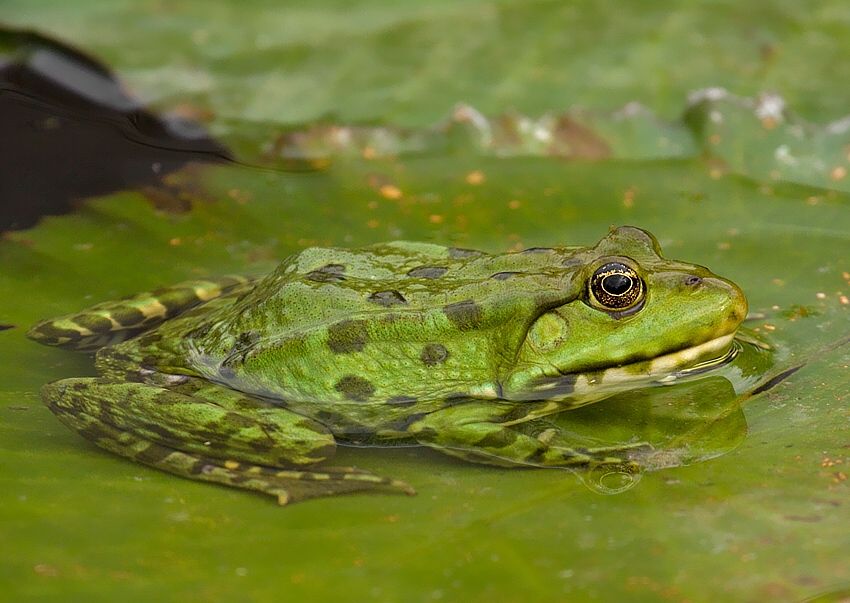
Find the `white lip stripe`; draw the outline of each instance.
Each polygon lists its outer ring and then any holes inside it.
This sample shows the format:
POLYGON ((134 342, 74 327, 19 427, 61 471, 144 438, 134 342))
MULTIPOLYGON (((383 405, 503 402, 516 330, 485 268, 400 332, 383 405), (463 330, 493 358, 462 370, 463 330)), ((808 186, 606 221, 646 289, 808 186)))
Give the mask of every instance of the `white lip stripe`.
POLYGON ((729 346, 734 338, 734 332, 686 349, 653 359, 650 365, 650 374, 655 375, 659 373, 666 373, 673 372, 676 368, 689 365, 694 363, 700 358, 712 352, 719 351, 729 346))
MULTIPOLYGON (((677 379, 676 375, 694 367, 701 360, 720 356, 720 352, 728 349, 736 333, 731 333, 694 346, 648 360, 617 367, 586 373, 578 373, 571 393, 568 397, 581 397, 589 392, 603 390, 628 383, 648 383, 654 380, 668 381, 677 379), (644 370, 636 371, 634 367, 643 365, 644 370)), ((558 383, 552 382, 536 389, 541 392, 557 387, 558 383)))
MULTIPOLYGON (((729 347, 734 337, 734 332, 688 348, 652 359, 646 363, 647 368, 636 380, 644 380, 672 374, 694 364, 699 360, 729 347)), ((631 364, 624 367, 607 369, 602 375, 601 383, 608 384, 626 381, 633 381, 637 378, 631 364)))

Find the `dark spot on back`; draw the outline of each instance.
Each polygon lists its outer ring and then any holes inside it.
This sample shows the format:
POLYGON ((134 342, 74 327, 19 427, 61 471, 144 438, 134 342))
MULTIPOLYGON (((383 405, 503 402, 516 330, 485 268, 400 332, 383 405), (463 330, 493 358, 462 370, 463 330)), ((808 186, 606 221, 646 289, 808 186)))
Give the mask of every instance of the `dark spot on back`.
POLYGON ((443 363, 447 360, 449 353, 444 345, 436 343, 430 343, 425 345, 420 355, 420 358, 425 365, 432 366, 443 363))
POLYGON ((308 279, 315 282, 337 282, 346 280, 343 275, 345 271, 345 266, 338 264, 328 264, 318 269, 310 272, 309 272, 306 277, 308 279))
POLYGON ((448 248, 448 254, 450 258, 457 259, 461 259, 465 258, 476 257, 484 255, 484 252, 478 250, 463 248, 453 247, 448 248))
POLYGON ((372 293, 368 298, 368 301, 386 307, 394 305, 406 304, 407 301, 400 292, 393 290, 386 290, 372 293))
POLYGON ((339 380, 334 386, 336 390, 343 394, 346 398, 356 401, 366 401, 374 394, 375 390, 374 386, 366 379, 353 375, 347 375, 339 380))
POLYGON ((519 272, 506 271, 504 272, 499 272, 491 275, 490 278, 497 280, 502 281, 506 280, 516 275, 522 274, 519 272))
POLYGON ((417 400, 415 397, 403 396, 395 396, 387 400, 387 404, 399 407, 407 407, 416 404, 417 400))
POLYGON ((482 319, 482 309, 472 300, 466 300, 444 306, 443 310, 446 315, 459 330, 472 330, 478 327, 482 319))
POLYGON ((449 270, 445 267, 435 266, 420 266, 412 269, 407 273, 408 276, 416 278, 421 278, 434 279, 439 278, 445 274, 449 270))
POLYGON ((365 322, 361 320, 346 320, 333 324, 328 329, 328 346, 334 353, 350 353, 363 350, 368 339, 368 330, 365 322))

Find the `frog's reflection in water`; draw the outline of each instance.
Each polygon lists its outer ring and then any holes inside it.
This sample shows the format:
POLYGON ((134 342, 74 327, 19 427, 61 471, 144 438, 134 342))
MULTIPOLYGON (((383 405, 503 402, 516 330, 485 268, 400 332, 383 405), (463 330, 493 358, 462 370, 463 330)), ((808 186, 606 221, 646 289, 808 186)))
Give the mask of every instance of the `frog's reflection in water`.
MULTIPOLYGON (((651 471, 701 462, 727 453, 742 443, 747 435, 747 424, 740 398, 729 380, 720 376, 707 376, 696 380, 665 387, 655 387, 625 392, 601 403, 558 415, 553 421, 575 441, 586 440, 588 446, 612 446, 629 442, 645 442, 650 445, 633 457, 643 471, 651 471)), ((615 494, 629 489, 639 482, 640 473, 621 471, 609 468, 598 468, 579 473, 582 480, 592 490, 605 494, 615 494)))

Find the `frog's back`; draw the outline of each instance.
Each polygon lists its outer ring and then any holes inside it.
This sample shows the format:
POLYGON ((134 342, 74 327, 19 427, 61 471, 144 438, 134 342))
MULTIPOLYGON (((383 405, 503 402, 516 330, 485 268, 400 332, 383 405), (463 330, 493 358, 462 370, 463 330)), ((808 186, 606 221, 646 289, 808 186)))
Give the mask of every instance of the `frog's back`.
POLYGON ((491 398, 499 396, 497 377, 501 362, 509 361, 505 352, 515 348, 531 321, 543 311, 577 295, 571 284, 576 265, 572 248, 533 250, 528 252, 499 255, 421 243, 396 242, 359 249, 310 248, 285 260, 276 270, 248 290, 169 322, 136 343, 134 355, 157 358, 157 369, 196 374, 240 389, 283 399, 362 403, 369 402, 411 404, 426 393, 431 400, 462 395, 491 398))

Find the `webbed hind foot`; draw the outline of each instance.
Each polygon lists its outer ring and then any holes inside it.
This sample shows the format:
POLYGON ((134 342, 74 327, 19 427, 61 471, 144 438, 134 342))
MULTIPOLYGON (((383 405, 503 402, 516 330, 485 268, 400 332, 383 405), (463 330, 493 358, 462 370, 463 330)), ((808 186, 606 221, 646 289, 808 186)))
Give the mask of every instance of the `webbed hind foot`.
POLYGON ((75 378, 54 382, 42 387, 42 398, 61 421, 97 445, 116 454, 183 477, 256 491, 275 497, 280 505, 325 496, 373 490, 414 494, 413 489, 406 483, 349 467, 313 467, 334 454, 335 439, 321 424, 280 407, 274 407, 235 391, 204 382, 194 396, 143 383, 114 383, 92 378, 75 378))

